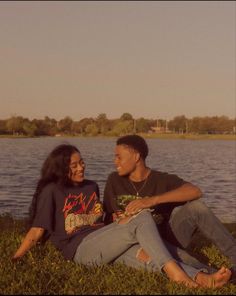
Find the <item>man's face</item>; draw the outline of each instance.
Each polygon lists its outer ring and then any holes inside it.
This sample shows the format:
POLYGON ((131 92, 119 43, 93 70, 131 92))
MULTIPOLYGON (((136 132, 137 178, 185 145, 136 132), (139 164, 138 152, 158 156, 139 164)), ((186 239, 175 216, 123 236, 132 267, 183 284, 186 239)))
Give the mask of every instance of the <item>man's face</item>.
POLYGON ((125 145, 117 145, 115 149, 115 157, 114 161, 118 174, 121 176, 127 175, 133 172, 136 168, 137 161, 139 157, 139 153, 137 152, 133 149, 132 148, 125 145))

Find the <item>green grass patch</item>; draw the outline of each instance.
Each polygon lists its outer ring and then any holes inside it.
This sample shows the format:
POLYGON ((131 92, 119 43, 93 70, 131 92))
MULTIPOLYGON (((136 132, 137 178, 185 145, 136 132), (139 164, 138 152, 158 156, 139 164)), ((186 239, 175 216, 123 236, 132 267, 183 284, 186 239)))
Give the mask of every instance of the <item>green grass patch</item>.
MULTIPOLYGON (((73 262, 65 260, 49 241, 44 245, 37 245, 23 257, 21 261, 14 263, 11 262, 11 257, 19 246, 26 230, 24 220, 14 220, 10 215, 2 215, 0 218, 0 294, 9 295, 23 294, 46 295, 52 294, 63 295, 166 295, 236 295, 236 286, 230 283, 219 289, 205 289, 201 288, 189 289, 184 286, 171 282, 159 273, 151 273, 144 270, 136 270, 120 264, 114 265, 105 265, 98 267, 89 267, 78 265, 73 262)), ((190 249, 194 250, 195 254, 208 263, 218 267, 224 264, 229 266, 227 259, 219 253, 217 249, 197 234, 196 239, 197 245, 194 241, 190 249)), ((236 224, 228 224, 227 227, 234 236, 236 235, 236 224)))
POLYGON ((187 134, 167 133, 159 133, 147 134, 141 133, 143 134, 139 134, 145 138, 149 138, 166 139, 173 139, 198 140, 236 140, 236 134, 189 134, 191 133, 187 134))

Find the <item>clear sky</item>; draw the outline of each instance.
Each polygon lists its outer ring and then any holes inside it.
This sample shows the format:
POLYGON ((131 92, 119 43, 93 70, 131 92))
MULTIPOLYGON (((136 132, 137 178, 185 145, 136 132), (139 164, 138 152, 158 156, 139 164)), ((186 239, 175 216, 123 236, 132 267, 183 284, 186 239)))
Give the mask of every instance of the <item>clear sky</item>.
POLYGON ((0 119, 6 119, 13 115, 42 119, 45 115, 59 120, 69 115, 74 121, 86 117, 96 117, 101 113, 106 113, 109 119, 118 118, 126 111, 136 117, 172 119, 176 115, 184 115, 189 118, 196 116, 204 116, 225 115, 231 118, 236 117, 236 1, 230 1, 23 1, 0 1, 0 119))

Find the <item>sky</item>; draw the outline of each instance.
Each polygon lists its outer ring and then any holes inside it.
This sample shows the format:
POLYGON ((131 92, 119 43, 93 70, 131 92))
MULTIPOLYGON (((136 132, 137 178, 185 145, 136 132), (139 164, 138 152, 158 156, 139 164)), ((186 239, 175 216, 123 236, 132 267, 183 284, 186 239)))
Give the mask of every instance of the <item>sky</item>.
POLYGON ((46 116, 59 120, 69 115, 73 120, 79 120, 85 117, 95 117, 104 112, 109 119, 118 118, 127 111, 135 118, 143 117, 149 119, 171 119, 182 114, 189 118, 196 116, 221 116, 236 117, 236 1, 0 1, 0 119, 6 119, 15 116, 42 119, 46 116))

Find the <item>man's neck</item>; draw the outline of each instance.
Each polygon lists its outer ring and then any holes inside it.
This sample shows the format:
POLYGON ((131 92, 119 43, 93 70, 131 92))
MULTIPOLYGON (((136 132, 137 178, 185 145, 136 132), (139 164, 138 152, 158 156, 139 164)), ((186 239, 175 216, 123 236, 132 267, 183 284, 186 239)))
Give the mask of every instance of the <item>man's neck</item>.
POLYGON ((135 169, 135 171, 134 171, 129 175, 129 179, 134 182, 140 182, 146 179, 150 173, 151 170, 147 167, 144 165, 142 166, 140 166, 135 169))

